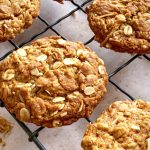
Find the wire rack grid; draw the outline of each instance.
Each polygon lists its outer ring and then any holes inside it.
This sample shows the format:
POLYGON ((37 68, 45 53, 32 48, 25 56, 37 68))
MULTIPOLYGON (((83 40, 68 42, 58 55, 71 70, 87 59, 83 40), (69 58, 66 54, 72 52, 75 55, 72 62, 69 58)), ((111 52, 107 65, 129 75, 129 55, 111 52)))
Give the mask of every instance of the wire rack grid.
MULTIPOLYGON (((18 46, 16 43, 11 40, 9 40, 9 43, 13 45, 16 48, 10 51, 0 58, 0 61, 4 59, 11 53, 15 50, 29 43, 37 37, 41 35, 47 31, 47 30, 51 30, 59 36, 60 36, 64 39, 67 39, 61 35, 58 31, 53 28, 55 26, 62 21, 70 16, 74 13, 78 11, 81 11, 86 14, 86 12, 84 9, 85 6, 93 0, 86 0, 85 2, 80 5, 74 1, 70 1, 75 7, 75 9, 71 10, 71 11, 60 18, 54 22, 55 23, 50 24, 44 19, 42 17, 38 16, 39 20, 43 22, 46 26, 47 27, 37 34, 33 35, 31 38, 26 41, 22 43, 18 46)), ((113 71, 113 72, 109 74, 109 82, 124 94, 132 100, 134 100, 134 97, 132 96, 118 85, 110 79, 123 69, 136 59, 137 59, 140 57, 142 57, 150 62, 150 57, 146 55, 140 55, 138 54, 134 56, 119 67, 113 71)), ((43 144, 39 141, 38 136, 40 132, 40 131, 44 129, 44 127, 40 127, 34 131, 32 132, 28 126, 16 119, 14 115, 12 114, 11 114, 12 116, 21 127, 27 134, 29 136, 29 140, 30 142, 34 142, 39 149, 42 150, 46 150, 46 149, 43 144)), ((94 40, 94 37, 91 37, 89 40, 84 43, 86 45, 90 43, 94 40)), ((0 99, 0 107, 5 107, 3 102, 0 99)), ((92 121, 88 118, 84 118, 88 121, 86 122, 90 122, 92 121)))

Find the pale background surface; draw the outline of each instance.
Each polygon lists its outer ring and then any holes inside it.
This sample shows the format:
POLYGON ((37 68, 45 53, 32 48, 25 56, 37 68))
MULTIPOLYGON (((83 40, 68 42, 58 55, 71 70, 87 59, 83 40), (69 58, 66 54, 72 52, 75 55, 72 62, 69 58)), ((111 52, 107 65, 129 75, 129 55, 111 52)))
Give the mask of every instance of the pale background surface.
MULTIPOLYGON (((127 67, 119 72, 116 76, 112 78, 114 82, 129 93, 135 98, 139 98, 147 100, 150 100, 150 62, 143 58, 141 59, 138 58, 127 67)), ((80 143, 88 122, 84 119, 80 119, 79 121, 69 126, 53 129, 45 129, 40 132, 39 138, 47 150, 81 150, 80 143)), ((64 20, 54 27, 61 35, 70 40, 76 41, 80 41, 84 42, 90 39, 93 35, 93 34, 88 25, 86 16, 82 11, 77 11, 75 16, 71 16, 64 20)), ((15 125, 11 134, 6 138, 7 144, 4 148, 0 148, 0 150, 38 150, 34 143, 28 142, 28 137, 24 131, 19 127, 15 121, 4 108, 0 108, 0 115, 4 116, 15 125)), ((128 54, 122 54, 100 48, 98 42, 91 42, 88 46, 96 52, 100 57, 104 59, 107 69, 108 73, 110 73, 120 66, 120 65, 129 60, 132 56, 128 54)), ((67 2, 63 5, 57 3, 50 0, 42 0, 41 9, 41 14, 40 16, 47 20, 49 24, 51 24, 61 17, 76 7, 69 2, 67 2)), ((91 117, 92 121, 99 116, 100 112, 106 108, 110 104, 114 101, 118 100, 122 100, 128 98, 122 93, 118 90, 110 83, 107 85, 108 92, 100 105, 98 105, 91 117)), ((16 37, 15 42, 19 44, 25 41, 46 27, 38 18, 30 28, 20 35, 16 37)), ((5 43, 0 43, 0 56, 4 55, 7 52, 14 48, 7 42, 3 42, 5 43)), ((42 37, 46 35, 56 35, 49 29, 42 37)), ((38 127, 31 124, 28 124, 31 129, 34 130, 38 127)), ((85 0, 76 0, 77 4, 82 4, 85 0)))

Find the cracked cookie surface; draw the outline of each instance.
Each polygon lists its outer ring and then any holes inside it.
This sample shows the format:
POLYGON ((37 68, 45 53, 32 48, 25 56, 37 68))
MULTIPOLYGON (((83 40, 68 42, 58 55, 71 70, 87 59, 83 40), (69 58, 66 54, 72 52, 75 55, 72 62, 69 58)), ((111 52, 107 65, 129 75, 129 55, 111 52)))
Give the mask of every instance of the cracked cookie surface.
POLYGON ((143 54, 150 53, 150 1, 148 0, 94 0, 92 4, 87 9, 88 19, 90 26, 92 30, 95 34, 95 39, 99 42, 102 47, 110 48, 111 49, 119 52, 138 53, 143 54))
POLYGON ((16 35, 22 32, 23 32, 23 30, 29 27, 32 23, 34 18, 35 18, 39 15, 40 5, 40 1, 38 0, 0 0, 0 42, 2 42, 11 39, 15 38, 16 35))
POLYGON ((111 105, 110 105, 108 109, 102 113, 95 123, 90 124, 87 129, 82 141, 82 146, 84 150, 146 150, 150 148, 150 102, 144 102, 143 100, 129 101, 125 100, 127 101, 119 101, 115 102, 111 105))
POLYGON ((10 112, 15 114, 17 118, 22 121, 31 122, 41 126, 54 127, 71 124, 76 121, 80 118, 87 117, 91 114, 95 106, 99 103, 106 92, 105 85, 108 79, 106 71, 103 60, 98 57, 95 53, 81 43, 77 43, 63 40, 59 37, 47 37, 45 38, 39 39, 34 42, 29 46, 21 48, 14 52, 4 60, 0 62, 0 97, 3 101, 10 112))

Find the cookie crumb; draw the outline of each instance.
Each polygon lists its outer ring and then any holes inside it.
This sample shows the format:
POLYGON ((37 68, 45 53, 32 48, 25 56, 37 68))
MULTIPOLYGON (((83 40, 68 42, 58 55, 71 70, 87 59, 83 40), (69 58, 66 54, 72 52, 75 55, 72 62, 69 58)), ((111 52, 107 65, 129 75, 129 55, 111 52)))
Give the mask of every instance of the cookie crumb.
POLYGON ((12 126, 10 122, 9 122, 4 118, 0 116, 0 146, 4 146, 3 147, 6 145, 6 141, 5 143, 4 139, 6 136, 7 135, 11 132, 12 128, 12 126))

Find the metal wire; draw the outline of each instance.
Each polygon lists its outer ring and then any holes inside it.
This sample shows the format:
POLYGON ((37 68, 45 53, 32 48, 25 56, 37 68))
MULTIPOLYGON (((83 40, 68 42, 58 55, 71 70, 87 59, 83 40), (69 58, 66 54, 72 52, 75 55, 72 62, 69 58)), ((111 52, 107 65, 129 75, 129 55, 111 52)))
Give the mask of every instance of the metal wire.
MULTIPOLYGON (((72 3, 76 8, 71 11, 67 14, 60 18, 56 21, 50 25, 49 23, 40 16, 38 17, 40 21, 44 23, 46 26, 46 28, 42 30, 42 31, 37 34, 33 35, 31 38, 26 41, 22 43, 18 46, 16 43, 11 40, 9 40, 9 42, 15 49, 10 51, 0 58, 0 61, 4 59, 15 50, 19 48, 20 47, 24 46, 24 45, 29 43, 37 37, 41 35, 46 32, 46 31, 50 29, 51 30, 59 36, 60 36, 64 39, 66 39, 65 37, 61 35, 58 31, 53 28, 55 26, 65 19, 69 17, 74 13, 78 11, 81 11, 86 14, 86 11, 84 10, 84 6, 88 4, 88 3, 92 1, 93 0, 88 0, 86 1, 80 5, 73 1, 69 2, 72 3)), ((10 113, 12 116, 22 128, 27 134, 29 137, 29 141, 33 141, 37 146, 40 150, 46 150, 46 149, 42 143, 37 138, 40 132, 40 131, 44 129, 44 127, 40 127, 36 130, 33 132, 30 130, 28 126, 16 119, 14 115, 10 113)), ((132 100, 134 100, 134 98, 128 93, 110 79, 122 70, 128 65, 131 63, 140 56, 145 58, 146 60, 150 61, 150 58, 146 55, 141 56, 140 54, 134 56, 126 62, 116 69, 111 73, 110 72, 109 78, 109 82, 124 94, 132 100)), ((90 43, 94 40, 94 37, 91 37, 89 40, 84 43, 86 45, 90 43)), ((0 100, 0 107, 4 107, 4 103, 0 100)), ((86 122, 90 122, 92 121, 88 118, 84 118, 88 121, 86 122)))

